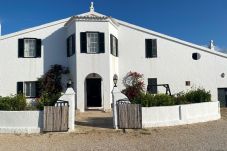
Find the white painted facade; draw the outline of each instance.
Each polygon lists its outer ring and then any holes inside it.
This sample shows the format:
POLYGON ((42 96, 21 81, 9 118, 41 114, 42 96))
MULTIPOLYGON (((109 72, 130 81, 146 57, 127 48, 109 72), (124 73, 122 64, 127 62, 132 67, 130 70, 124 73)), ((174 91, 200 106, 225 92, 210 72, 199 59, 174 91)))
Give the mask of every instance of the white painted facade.
MULTIPOLYGON (((76 92, 76 108, 83 112, 87 107, 87 94, 86 79, 101 77, 101 109, 106 110, 110 109, 112 100, 111 93, 113 86, 113 75, 117 74, 119 78, 118 83, 118 88, 123 89, 122 78, 130 71, 134 71, 144 74, 145 84, 147 84, 147 78, 157 78, 157 84, 169 84, 173 94, 190 89, 192 86, 205 88, 206 90, 210 90, 214 101, 218 99, 217 88, 227 88, 227 77, 222 78, 221 75, 223 73, 227 74, 227 55, 208 48, 203 47, 165 35, 140 27, 127 23, 95 12, 92 6, 90 12, 82 14, 40 26, 1 36, 0 39, 0 95, 5 96, 17 93, 17 88, 16 83, 19 81, 35 81, 49 69, 52 64, 60 64, 69 68, 70 72, 70 78, 73 82, 73 87, 76 92), (105 33, 105 52, 95 54, 81 53, 81 48, 80 33, 89 31, 105 33), (40 38, 42 42, 41 58, 18 58, 18 38, 40 38), (145 58, 145 39, 157 39, 157 58, 145 58), (75 54, 67 58, 67 49, 66 38, 75 33, 75 54), (114 35, 118 40, 118 57, 113 56, 110 52, 110 34, 114 35), (201 54, 201 59, 197 60, 192 60, 192 53, 196 52, 201 54), (191 86, 185 86, 185 81, 190 81, 191 86)), ((158 87, 158 92, 164 92, 164 89, 158 87)), ((63 83, 64 87, 67 84, 63 83)))

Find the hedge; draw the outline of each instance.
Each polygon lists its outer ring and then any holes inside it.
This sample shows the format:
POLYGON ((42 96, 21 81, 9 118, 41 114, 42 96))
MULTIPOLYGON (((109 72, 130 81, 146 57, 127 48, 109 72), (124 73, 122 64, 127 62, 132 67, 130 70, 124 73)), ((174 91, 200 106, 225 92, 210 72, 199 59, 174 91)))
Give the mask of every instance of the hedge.
POLYGON ((157 95, 147 93, 147 94, 142 93, 137 97, 131 101, 132 103, 136 104, 140 104, 144 107, 161 106, 167 106, 185 104, 197 103, 206 102, 210 102, 211 100, 211 95, 209 91, 204 91, 206 90, 202 89, 199 88, 195 90, 191 90, 186 93, 181 93, 176 95, 178 96, 171 96, 164 94, 155 94, 157 95))

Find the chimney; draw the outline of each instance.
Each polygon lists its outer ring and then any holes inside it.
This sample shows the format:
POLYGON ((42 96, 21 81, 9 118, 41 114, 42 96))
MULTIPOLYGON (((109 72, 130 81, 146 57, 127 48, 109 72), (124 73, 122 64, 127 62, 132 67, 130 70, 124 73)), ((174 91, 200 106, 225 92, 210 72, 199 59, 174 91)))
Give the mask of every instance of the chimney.
POLYGON ((212 49, 210 50, 215 50, 215 47, 214 42, 215 41, 211 40, 210 41, 208 48, 212 49))

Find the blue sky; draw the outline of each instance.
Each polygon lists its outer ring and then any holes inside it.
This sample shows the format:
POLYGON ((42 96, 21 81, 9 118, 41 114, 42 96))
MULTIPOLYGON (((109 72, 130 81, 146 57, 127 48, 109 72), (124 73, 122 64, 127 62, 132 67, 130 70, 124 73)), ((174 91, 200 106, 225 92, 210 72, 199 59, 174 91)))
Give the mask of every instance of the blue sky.
MULTIPOLYGON (((165 34, 200 45, 207 45, 210 39, 214 40, 216 45, 227 52, 227 0, 93 0, 97 12, 119 19, 165 34)), ((6 34, 53 21, 65 18, 74 15, 86 12, 88 11, 91 0, 36 0, 38 1, 30 0, 0 0, 0 22, 2 22, 2 33, 6 34)))

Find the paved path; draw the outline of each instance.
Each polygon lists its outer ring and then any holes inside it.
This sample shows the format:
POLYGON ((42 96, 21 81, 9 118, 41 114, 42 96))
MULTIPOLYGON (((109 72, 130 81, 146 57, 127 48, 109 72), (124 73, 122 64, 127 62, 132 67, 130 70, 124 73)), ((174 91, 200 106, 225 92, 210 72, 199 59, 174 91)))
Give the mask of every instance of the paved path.
POLYGON ((32 150, 43 151, 48 151, 52 150, 57 151, 63 151, 86 150, 90 151, 95 150, 126 150, 135 151, 139 150, 156 151, 179 151, 227 151, 227 109, 222 109, 222 118, 221 120, 205 123, 173 127, 160 128, 156 128, 145 130, 131 130, 124 133, 121 131, 116 131, 110 128, 111 122, 111 113, 92 112, 81 114, 77 117, 77 130, 73 133, 52 133, 32 135, 18 135, 0 134, 0 151, 16 151, 23 150, 28 151, 32 150), (94 123, 95 118, 99 123, 94 123), (103 127, 104 121, 108 122, 103 127), (103 114, 107 118, 102 118, 103 114))

